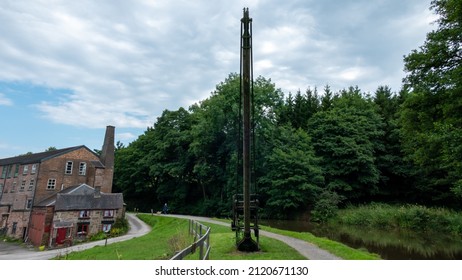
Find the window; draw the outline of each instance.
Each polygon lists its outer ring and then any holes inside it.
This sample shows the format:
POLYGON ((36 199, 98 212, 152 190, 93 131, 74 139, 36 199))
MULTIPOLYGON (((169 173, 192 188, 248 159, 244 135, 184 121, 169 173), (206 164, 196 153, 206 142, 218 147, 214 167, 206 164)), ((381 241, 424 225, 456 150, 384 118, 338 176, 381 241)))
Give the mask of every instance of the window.
POLYGON ((28 172, 29 167, 30 166, 26 165, 24 166, 23 167, 23 175, 26 175, 28 172))
POLYGON ((7 167, 8 171, 7 172, 7 178, 11 178, 12 176, 12 169, 13 169, 11 165, 7 167))
POLYGON ((16 234, 17 226, 17 222, 13 222, 11 234, 13 235, 16 234))
POLYGON ((85 223, 78 223, 77 226, 77 233, 79 236, 86 235, 87 235, 88 231, 88 228, 89 224, 85 223))
POLYGON ((65 174, 72 174, 73 162, 71 161, 67 161, 66 164, 65 174))
POLYGON ((35 180, 33 179, 31 179, 29 183, 28 191, 29 189, 29 191, 32 190, 35 184, 35 180))
POLYGON ((56 179, 50 179, 48 180, 47 189, 50 190, 51 190, 55 189, 56 183, 56 179))
POLYGON ((20 191, 24 191, 25 190, 26 180, 22 180, 21 182, 20 191))
POLYGON ((19 170, 20 165, 18 164, 16 164, 15 167, 14 177, 16 178, 18 176, 19 170))
POLYGON ((81 210, 79 214, 79 218, 83 218, 82 219, 86 218, 90 218, 90 211, 88 210, 81 210))
POLYGON ((107 233, 108 232, 112 229, 111 228, 112 224, 102 224, 102 231, 107 233))
POLYGON ((17 182, 15 180, 12 185, 12 190, 11 188, 10 192, 15 192, 15 190, 17 182))
POLYGON ((33 164, 31 170, 31 174, 35 174, 36 172, 37 165, 35 164, 33 164))
POLYGON ((8 166, 3 166, 2 170, 1 179, 7 178, 6 177, 8 169, 8 166))
POLYGON ((3 185, 4 184, 0 183, 0 194, 3 190, 3 185))
POLYGON ((104 210, 103 215, 103 217, 114 217, 114 210, 104 210))
POLYGON ((26 209, 31 209, 32 207, 32 199, 28 199, 26 205, 26 209))
POLYGON ((86 175, 86 163, 84 162, 80 162, 79 167, 79 175, 86 175))

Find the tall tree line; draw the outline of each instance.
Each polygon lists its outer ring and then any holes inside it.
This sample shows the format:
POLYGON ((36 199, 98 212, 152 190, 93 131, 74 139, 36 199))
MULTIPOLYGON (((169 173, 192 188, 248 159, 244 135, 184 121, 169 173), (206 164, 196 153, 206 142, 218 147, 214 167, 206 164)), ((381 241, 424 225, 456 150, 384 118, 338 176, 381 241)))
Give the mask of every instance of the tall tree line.
MULTIPOLYGON (((407 75, 399 92, 393 92, 388 86, 379 86, 373 94, 366 94, 355 86, 334 93, 328 85, 319 92, 317 88, 286 95, 267 78, 259 77, 254 82, 254 113, 255 139, 254 191, 260 195, 263 214, 269 217, 292 218, 310 212, 319 220, 327 219, 337 208, 344 205, 377 201, 392 203, 415 203, 459 208, 462 191, 462 43, 462 0, 435 0, 430 6, 439 17, 437 29, 428 34, 424 45, 404 57, 404 65, 407 75)), ((123 192, 129 207, 158 210, 166 202, 174 212, 216 216, 229 216, 233 194, 242 192, 240 176, 240 114, 239 75, 233 73, 217 85, 210 97, 186 109, 182 107, 175 111, 165 110, 153 125, 126 147, 117 144, 114 185, 114 190, 123 192)))

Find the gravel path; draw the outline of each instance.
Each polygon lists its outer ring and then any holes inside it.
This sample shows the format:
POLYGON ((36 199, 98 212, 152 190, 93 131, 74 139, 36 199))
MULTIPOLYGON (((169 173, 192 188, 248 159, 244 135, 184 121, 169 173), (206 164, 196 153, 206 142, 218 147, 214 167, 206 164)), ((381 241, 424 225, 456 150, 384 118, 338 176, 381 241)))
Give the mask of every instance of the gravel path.
MULTIPOLYGON (((311 260, 339 260, 342 259, 338 257, 325 250, 321 249, 315 245, 299 239, 269 232, 267 231, 260 230, 261 235, 279 240, 285 243, 296 250, 302 255, 311 260)), ((202 217, 182 215, 173 215, 169 214, 168 216, 176 217, 177 218, 192 219, 198 221, 202 221, 221 225, 230 227, 230 224, 225 222, 217 221, 207 217, 202 217)))

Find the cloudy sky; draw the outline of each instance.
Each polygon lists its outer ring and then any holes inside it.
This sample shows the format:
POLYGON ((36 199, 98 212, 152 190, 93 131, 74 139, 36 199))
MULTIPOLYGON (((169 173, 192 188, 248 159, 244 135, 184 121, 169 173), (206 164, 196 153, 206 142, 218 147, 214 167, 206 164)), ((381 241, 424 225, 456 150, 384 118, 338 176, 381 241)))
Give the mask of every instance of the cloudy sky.
POLYGON ((116 128, 116 140, 127 145, 154 123, 164 109, 175 110, 207 98, 212 90, 232 72, 239 72, 240 21, 243 7, 248 7, 253 21, 254 75, 269 78, 286 94, 311 87, 323 88, 328 83, 334 91, 356 84, 364 91, 373 93, 379 85, 386 85, 399 92, 403 76, 403 56, 422 45, 428 32, 434 28, 435 17, 429 10, 430 0, 256 0, 252 1, 210 0, 132 0, 71 1, 59 0, 0 0, 0 109, 2 120, 0 143, 0 159, 28 152, 40 152, 51 146, 59 148, 84 145, 92 149, 101 148, 105 127, 113 124, 116 128))

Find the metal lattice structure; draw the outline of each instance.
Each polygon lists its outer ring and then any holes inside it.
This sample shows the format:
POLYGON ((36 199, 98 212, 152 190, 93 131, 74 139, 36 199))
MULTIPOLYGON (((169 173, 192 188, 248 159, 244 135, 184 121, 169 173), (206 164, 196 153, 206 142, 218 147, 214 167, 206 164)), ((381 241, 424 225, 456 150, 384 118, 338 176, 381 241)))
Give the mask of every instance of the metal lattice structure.
POLYGON ((243 133, 242 140, 242 147, 243 195, 238 194, 233 197, 233 214, 232 229, 236 231, 236 244, 238 250, 248 252, 259 251, 258 210, 258 202, 257 195, 251 194, 252 170, 252 165, 251 161, 252 157, 251 144, 253 128, 251 116, 253 101, 253 79, 252 34, 252 20, 249 16, 248 7, 243 10, 243 17, 241 20, 241 62, 240 87, 243 113, 242 114, 243 133), (251 230, 253 228, 256 240, 252 239, 251 230))

